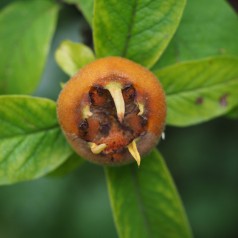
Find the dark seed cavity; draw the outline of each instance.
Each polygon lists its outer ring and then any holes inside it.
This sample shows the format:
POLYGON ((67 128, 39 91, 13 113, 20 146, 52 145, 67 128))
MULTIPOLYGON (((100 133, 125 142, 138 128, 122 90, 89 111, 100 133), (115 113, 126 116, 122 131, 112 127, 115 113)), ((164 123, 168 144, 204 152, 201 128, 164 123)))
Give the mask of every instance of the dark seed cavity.
POLYGON ((89 125, 88 124, 87 120, 83 120, 79 123, 78 127, 79 131, 79 135, 81 138, 85 138, 88 132, 89 125))
POLYGON ((100 130, 101 134, 103 134, 105 136, 109 134, 110 128, 110 124, 109 123, 107 124, 101 124, 100 126, 100 130))
POLYGON ((145 116, 141 116, 141 126, 144 127, 147 125, 148 121, 148 120, 145 116))
POLYGON ((111 100, 109 100, 110 98, 110 94, 107 90, 100 86, 97 85, 92 87, 91 88, 89 92, 89 98, 91 102, 92 105, 99 106, 104 106, 110 104, 111 106, 111 100))
POLYGON ((88 123, 87 120, 82 120, 84 121, 81 121, 79 125, 79 129, 83 131, 87 131, 88 127, 88 123))
POLYGON ((130 84, 128 85, 126 85, 123 89, 122 91, 123 97, 126 103, 130 101, 133 101, 135 99, 136 93, 135 88, 130 84))
POLYGON ((96 88, 97 93, 99 96, 103 96, 106 90, 99 86, 94 87, 96 88))

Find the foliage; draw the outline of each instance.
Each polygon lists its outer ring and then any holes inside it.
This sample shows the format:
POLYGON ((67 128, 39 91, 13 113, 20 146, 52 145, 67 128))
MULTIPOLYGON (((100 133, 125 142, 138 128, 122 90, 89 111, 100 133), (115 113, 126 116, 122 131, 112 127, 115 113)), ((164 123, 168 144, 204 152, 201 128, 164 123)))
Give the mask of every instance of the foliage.
POLYGON ((72 151, 62 136, 56 117, 56 107, 55 102, 47 99, 43 99, 26 96, 0 96, 0 101, 1 105, 0 112, 0 130, 1 132, 0 141, 1 139, 0 148, 1 153, 0 158, 0 184, 6 184, 37 178, 56 168, 72 154, 72 151))
MULTIPOLYGON (((72 75, 83 66, 97 58, 112 55, 125 57, 135 61, 152 70, 158 76, 167 94, 168 112, 167 124, 177 126, 187 126, 197 124, 227 114, 237 119, 238 97, 238 50, 237 41, 238 36, 237 17, 224 1, 201 1, 189 0, 187 6, 185 0, 164 0, 160 1, 146 0, 118 1, 108 0, 64 0, 68 4, 76 4, 92 27, 95 52, 84 44, 67 41, 62 42, 56 52, 56 60, 60 66, 68 75, 72 75), (211 6, 218 17, 214 18, 210 12, 211 6)), ((81 165, 83 161, 72 152, 59 128, 55 111, 56 107, 55 102, 47 99, 30 96, 2 95, 0 99, 0 184, 10 184, 26 180, 31 180, 47 175, 53 176, 66 174, 72 169, 81 165)), ((140 169, 135 169, 135 164, 118 168, 105 168, 111 203, 119 237, 192 237, 185 213, 177 191, 160 153, 154 149, 144 160, 140 169)), ((0 14, 0 56, 0 94, 33 94, 40 80, 56 27, 56 22, 60 8, 65 8, 64 4, 51 0, 37 0, 4 2, 0 14)))
POLYGON ((191 237, 191 232, 189 229, 188 223, 175 187, 161 156, 155 149, 145 158, 139 171, 135 164, 129 165, 122 168, 106 168, 106 172, 110 197, 119 236, 128 238, 153 237, 157 236, 166 238, 191 237))
POLYGON ((4 8, 1 12, 0 17, 0 38, 1 44, 0 53, 1 57, 0 70, 0 93, 2 94, 31 93, 37 86, 41 76, 44 65, 50 46, 50 41, 53 35, 54 30, 56 26, 57 15, 59 7, 51 1, 17 1, 4 8))

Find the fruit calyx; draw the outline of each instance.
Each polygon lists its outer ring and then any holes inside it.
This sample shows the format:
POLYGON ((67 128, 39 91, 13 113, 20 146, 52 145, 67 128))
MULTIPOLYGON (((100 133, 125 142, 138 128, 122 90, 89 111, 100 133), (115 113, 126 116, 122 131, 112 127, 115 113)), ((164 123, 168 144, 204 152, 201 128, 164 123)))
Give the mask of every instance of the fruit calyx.
POLYGON ((90 89, 88 94, 85 94, 79 109, 82 113, 82 119, 79 123, 79 135, 83 140, 87 141, 92 153, 97 154, 101 153, 103 155, 115 159, 120 157, 124 150, 128 149, 132 156, 137 161, 138 167, 140 164, 140 155, 137 149, 136 142, 139 138, 141 134, 145 133, 147 126, 147 119, 145 111, 141 109, 144 108, 144 104, 136 102, 137 94, 136 90, 132 84, 126 82, 122 83, 113 80, 103 86, 97 85, 93 85, 90 89))

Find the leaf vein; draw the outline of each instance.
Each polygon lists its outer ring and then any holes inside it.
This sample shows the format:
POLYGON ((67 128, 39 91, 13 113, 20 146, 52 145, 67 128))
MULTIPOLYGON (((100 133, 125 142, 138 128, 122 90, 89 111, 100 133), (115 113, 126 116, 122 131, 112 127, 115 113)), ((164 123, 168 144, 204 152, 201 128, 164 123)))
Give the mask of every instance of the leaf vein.
POLYGON ((149 223, 146 214, 143 204, 142 197, 139 188, 139 183, 138 179, 136 175, 136 169, 139 169, 134 166, 131 166, 131 170, 132 184, 133 184, 136 197, 138 206, 140 211, 141 211, 143 221, 146 232, 148 236, 146 237, 152 237, 151 234, 150 227, 148 223, 149 223))
POLYGON ((182 94, 186 94, 202 91, 210 90, 214 88, 224 87, 224 85, 235 83, 236 83, 236 80, 238 84, 238 78, 232 78, 232 79, 225 81, 224 81, 220 83, 209 85, 205 87, 202 87, 202 86, 192 89, 186 89, 182 91, 182 90, 178 92, 172 92, 166 93, 168 97, 169 96, 180 96, 182 94))
POLYGON ((130 23, 128 27, 128 31, 125 43, 124 48, 122 52, 122 57, 125 57, 127 53, 129 45, 129 40, 130 42, 132 30, 135 23, 136 11, 136 10, 138 6, 138 0, 135 0, 134 3, 132 11, 130 23))
POLYGON ((12 136, 8 136, 0 137, 0 141, 2 139, 9 139, 14 138, 20 136, 27 136, 43 132, 48 132, 46 131, 52 130, 59 129, 59 125, 58 124, 45 128, 41 128, 37 130, 31 132, 27 132, 23 134, 17 134, 12 136))

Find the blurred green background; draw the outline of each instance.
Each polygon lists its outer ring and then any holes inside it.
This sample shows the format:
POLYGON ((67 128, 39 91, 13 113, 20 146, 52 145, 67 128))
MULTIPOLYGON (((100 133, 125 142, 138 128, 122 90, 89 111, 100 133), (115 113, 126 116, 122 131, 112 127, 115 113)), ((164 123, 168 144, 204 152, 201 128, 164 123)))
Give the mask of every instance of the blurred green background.
MULTIPOLYGON (((233 238, 238 237, 238 230, 237 226, 238 216, 238 123, 234 120, 220 118, 204 124, 186 128, 166 127, 166 140, 161 142, 158 147, 163 154, 177 186, 186 209, 195 237, 202 238, 233 238)), ((60 238, 77 237, 87 238, 104 237, 117 237, 110 208, 103 168, 86 162, 82 167, 64 177, 47 177, 34 181, 21 183, 16 185, 0 187, 0 238, 47 238, 56 237, 60 238)), ((65 81, 69 78, 59 69, 54 60, 54 52, 62 40, 82 41, 91 44, 91 33, 87 24, 78 11, 73 6, 67 6, 61 10, 56 33, 52 43, 52 47, 40 85, 34 94, 40 96, 56 99, 60 89, 59 82, 65 81)))

